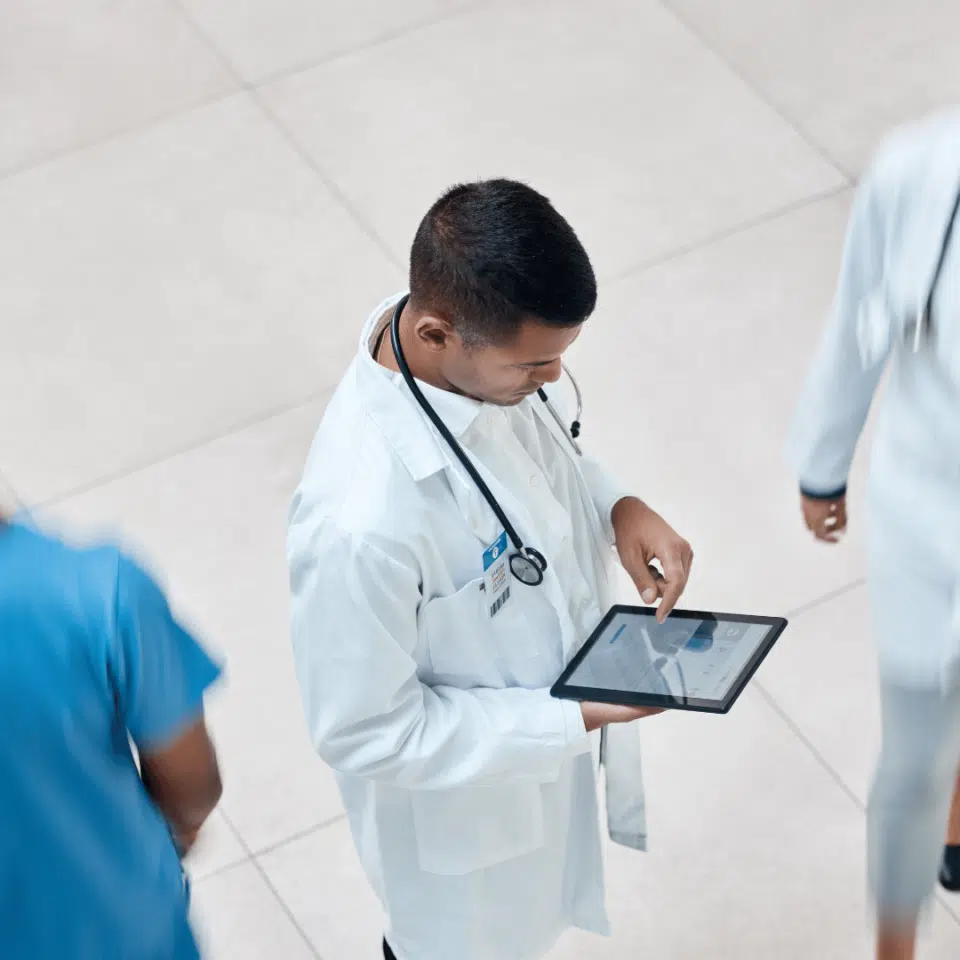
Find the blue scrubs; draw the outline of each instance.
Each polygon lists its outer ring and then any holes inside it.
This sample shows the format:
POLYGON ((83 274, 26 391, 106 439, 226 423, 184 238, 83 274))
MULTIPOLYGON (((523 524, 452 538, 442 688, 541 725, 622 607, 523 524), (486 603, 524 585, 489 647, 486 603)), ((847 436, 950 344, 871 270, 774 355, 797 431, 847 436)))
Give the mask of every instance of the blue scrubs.
POLYGON ((189 927, 179 859, 164 821, 146 793, 135 766, 130 739, 144 752, 169 745, 201 714, 203 693, 218 676, 219 669, 173 617, 161 591, 143 571, 113 548, 76 549, 22 525, 0 525, 0 958, 15 960, 193 960, 200 956, 189 927))

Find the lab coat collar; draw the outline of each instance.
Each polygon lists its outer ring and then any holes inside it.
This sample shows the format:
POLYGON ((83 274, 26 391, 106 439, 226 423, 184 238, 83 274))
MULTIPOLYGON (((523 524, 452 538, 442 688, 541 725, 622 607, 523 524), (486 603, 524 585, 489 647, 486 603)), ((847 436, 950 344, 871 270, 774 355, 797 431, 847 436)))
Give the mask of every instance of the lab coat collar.
MULTIPOLYGON (((380 322, 385 313, 392 310, 404 295, 400 293, 380 303, 367 320, 361 333, 356 364, 358 389, 371 418, 377 424, 413 478, 418 482, 452 464, 453 455, 419 406, 400 374, 386 369, 373 358, 372 349, 381 331, 388 328, 389 320, 380 322)), ((479 417, 486 405, 478 401, 443 390, 418 380, 418 386, 453 435, 459 439, 479 417)))

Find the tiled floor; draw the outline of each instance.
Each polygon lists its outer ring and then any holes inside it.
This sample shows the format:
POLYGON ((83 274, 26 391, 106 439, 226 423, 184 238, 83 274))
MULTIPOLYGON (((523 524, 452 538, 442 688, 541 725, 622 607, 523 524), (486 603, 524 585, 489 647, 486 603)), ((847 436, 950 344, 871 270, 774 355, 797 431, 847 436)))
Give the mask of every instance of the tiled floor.
MULTIPOLYGON (((213 960, 374 960, 381 918, 356 864, 333 781, 307 745, 286 637, 285 510, 315 424, 372 304, 401 285, 406 246, 425 205, 449 182, 497 173, 527 179, 550 195, 587 241, 602 280, 601 307, 572 356, 586 395, 585 440, 694 541, 698 556, 690 603, 800 613, 748 696, 728 719, 669 717, 650 722, 646 750, 654 849, 647 857, 610 849, 611 941, 571 935, 551 956, 850 960, 868 955, 868 921, 863 886, 863 803, 877 737, 873 668, 864 607, 859 498, 850 542, 837 550, 818 549, 803 535, 780 448, 789 413, 831 294, 851 188, 884 128, 960 95, 956 53, 960 8, 954 0, 592 0, 73 0, 4 0, 0 20, 0 498, 17 498, 74 530, 119 532, 167 575, 176 601, 229 661, 229 679, 211 706, 225 770, 227 793, 194 863, 197 917, 213 960)), ((936 906, 924 957, 960 955, 960 901, 936 906)))

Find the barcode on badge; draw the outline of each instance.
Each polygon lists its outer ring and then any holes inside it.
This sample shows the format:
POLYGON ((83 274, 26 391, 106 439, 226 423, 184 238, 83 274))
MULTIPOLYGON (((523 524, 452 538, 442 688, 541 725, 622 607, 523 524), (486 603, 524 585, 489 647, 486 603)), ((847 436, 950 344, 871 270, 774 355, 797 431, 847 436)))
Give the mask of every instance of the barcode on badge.
POLYGON ((490 609, 490 617, 493 617, 510 597, 510 586, 508 585, 501 594, 491 606, 490 609))

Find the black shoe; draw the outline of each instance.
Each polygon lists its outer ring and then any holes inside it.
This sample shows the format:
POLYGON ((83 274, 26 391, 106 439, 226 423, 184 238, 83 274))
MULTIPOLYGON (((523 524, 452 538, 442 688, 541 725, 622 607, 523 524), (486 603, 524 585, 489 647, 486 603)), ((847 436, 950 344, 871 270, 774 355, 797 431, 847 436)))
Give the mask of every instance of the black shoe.
POLYGON ((939 876, 940 885, 946 890, 952 892, 960 892, 960 845, 947 845, 944 849, 944 853, 939 876))

